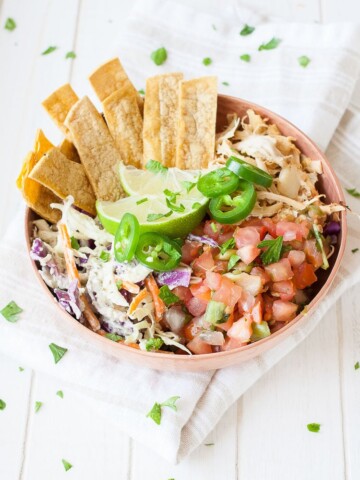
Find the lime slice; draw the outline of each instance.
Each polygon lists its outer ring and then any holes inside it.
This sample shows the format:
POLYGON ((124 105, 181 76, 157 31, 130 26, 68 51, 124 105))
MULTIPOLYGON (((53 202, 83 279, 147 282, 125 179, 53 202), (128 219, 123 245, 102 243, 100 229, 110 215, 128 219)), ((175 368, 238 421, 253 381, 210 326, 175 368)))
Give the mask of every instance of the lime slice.
POLYGON ((203 196, 197 189, 195 184, 199 175, 199 171, 184 171, 173 168, 163 173, 154 173, 143 170, 138 170, 133 167, 121 167, 120 172, 122 185, 130 196, 114 202, 97 201, 96 206, 99 219, 106 230, 114 235, 123 215, 128 212, 136 216, 139 222, 141 233, 148 232, 155 232, 165 234, 174 238, 185 236, 193 230, 201 221, 205 215, 209 199, 203 196), (175 198, 170 194, 176 194, 175 198))

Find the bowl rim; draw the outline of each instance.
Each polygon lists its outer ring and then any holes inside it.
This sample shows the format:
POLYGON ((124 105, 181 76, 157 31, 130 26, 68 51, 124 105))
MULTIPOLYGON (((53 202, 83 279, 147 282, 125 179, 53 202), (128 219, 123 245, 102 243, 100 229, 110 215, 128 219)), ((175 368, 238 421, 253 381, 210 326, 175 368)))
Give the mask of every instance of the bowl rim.
MULTIPOLYGON (((235 357, 241 353, 249 352, 255 349, 261 350, 261 346, 267 343, 279 340, 291 330, 307 315, 311 314, 316 304, 323 299, 330 287, 337 273, 344 254, 347 236, 347 226, 346 211, 341 211, 340 215, 341 231, 342 235, 336 259, 328 277, 319 291, 303 311, 280 329, 269 336, 256 342, 230 350, 205 354, 191 355, 176 354, 170 355, 164 352, 150 352, 138 349, 132 348, 124 344, 113 342, 125 358, 135 357, 142 358, 144 360, 152 358, 158 361, 164 360, 181 363, 191 364, 194 362, 202 360, 204 361, 217 358, 220 365, 223 358, 235 357)), ((252 109, 256 111, 260 111, 261 116, 269 116, 272 123, 276 123, 280 120, 295 129, 312 147, 318 156, 327 166, 330 172, 336 195, 339 199, 339 202, 345 203, 345 197, 339 180, 334 170, 326 156, 315 143, 302 131, 291 122, 280 115, 266 108, 254 103, 241 98, 227 95, 219 94, 217 99, 222 99, 231 100, 242 103, 248 109, 252 109)), ((30 260, 35 273, 36 277, 44 289, 51 300, 55 302, 61 315, 65 317, 85 335, 89 335, 89 339, 95 339, 103 343, 104 347, 109 345, 110 340, 98 334, 85 326, 75 319, 60 306, 41 276, 35 262, 29 255, 30 260)), ((26 207, 24 219, 25 221, 25 236, 28 253, 30 253, 31 246, 28 226, 32 210, 28 207, 26 207)))

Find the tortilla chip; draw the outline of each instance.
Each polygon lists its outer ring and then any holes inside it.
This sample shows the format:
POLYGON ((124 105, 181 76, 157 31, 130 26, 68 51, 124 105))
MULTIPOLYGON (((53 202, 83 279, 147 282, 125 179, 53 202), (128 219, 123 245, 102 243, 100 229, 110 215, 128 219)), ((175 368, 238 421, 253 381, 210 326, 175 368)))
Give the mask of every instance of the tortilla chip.
POLYGON ((103 110, 107 125, 114 140, 116 146, 125 164, 129 164, 139 168, 141 166, 143 154, 143 146, 142 137, 143 121, 137 103, 136 97, 132 90, 125 86, 123 89, 115 91, 103 101, 103 110))
POLYGON ((109 96, 116 91, 124 89, 129 92, 131 91, 135 94, 140 112, 142 115, 143 107, 143 99, 131 82, 118 58, 113 58, 99 67, 89 76, 89 80, 96 94, 101 102, 102 102, 109 96))
POLYGON ((176 165, 178 168, 189 169, 195 169, 206 168, 208 164, 214 157, 217 101, 217 81, 216 77, 202 77, 194 80, 181 82, 180 86, 179 129, 178 131, 176 165))
POLYGON ((65 125, 68 127, 84 168, 95 193, 97 199, 111 201, 117 201, 124 193, 121 187, 119 178, 118 167, 121 157, 119 152, 116 147, 113 139, 102 117, 86 95, 73 106, 65 120, 65 125))
POLYGON ((58 147, 59 149, 68 159, 78 163, 80 163, 80 158, 78 153, 74 144, 67 139, 65 137, 58 147))
POLYGON ((146 84, 146 99, 144 107, 144 127, 143 131, 144 151, 143 163, 146 164, 148 160, 154 159, 169 167, 175 166, 176 158, 176 148, 177 132, 179 109, 179 85, 183 77, 183 73, 170 73, 148 78, 146 84))
POLYGON ((58 148, 54 147, 39 160, 30 173, 29 177, 50 190, 60 198, 64 199, 69 195, 74 196, 74 204, 78 207, 94 216, 96 215, 95 202, 95 196, 93 190, 87 177, 83 165, 79 164, 68 159, 65 156, 58 148))
POLYGON ((47 98, 42 102, 42 104, 49 115, 56 124, 66 136, 70 136, 68 130, 64 124, 65 119, 72 106, 79 100, 78 97, 72 88, 70 84, 65 84, 54 92, 47 98))

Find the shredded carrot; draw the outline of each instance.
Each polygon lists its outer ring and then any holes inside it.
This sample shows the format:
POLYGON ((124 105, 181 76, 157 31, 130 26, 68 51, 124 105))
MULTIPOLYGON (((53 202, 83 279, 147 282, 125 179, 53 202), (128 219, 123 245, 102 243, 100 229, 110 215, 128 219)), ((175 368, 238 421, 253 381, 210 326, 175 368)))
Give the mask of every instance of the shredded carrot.
POLYGON ((148 292, 145 288, 139 292, 137 296, 133 299, 130 305, 128 310, 128 314, 131 315, 136 309, 140 304, 146 297, 148 294, 148 292))
POLYGON ((138 344, 134 343, 124 343, 124 345, 135 349, 140 349, 140 346, 138 344))
MULTIPOLYGON (((72 251, 70 237, 67 228, 65 224, 61 223, 58 226, 61 238, 63 243, 64 253, 65 262, 68 275, 71 280, 77 280, 80 286, 80 278, 72 251)), ((80 294, 80 300, 84 303, 84 308, 83 313, 90 326, 93 331, 98 331, 100 328, 100 323, 98 319, 92 310, 87 298, 84 294, 80 294)))
POLYGON ((140 287, 136 284, 132 282, 122 280, 122 288, 123 288, 131 293, 136 294, 138 294, 140 291, 140 287))
POLYGON ((155 318, 159 323, 162 319, 166 308, 164 303, 160 297, 159 296, 159 289, 155 280, 152 274, 150 274, 145 280, 145 285, 147 289, 152 296, 154 304, 155 310, 155 318))

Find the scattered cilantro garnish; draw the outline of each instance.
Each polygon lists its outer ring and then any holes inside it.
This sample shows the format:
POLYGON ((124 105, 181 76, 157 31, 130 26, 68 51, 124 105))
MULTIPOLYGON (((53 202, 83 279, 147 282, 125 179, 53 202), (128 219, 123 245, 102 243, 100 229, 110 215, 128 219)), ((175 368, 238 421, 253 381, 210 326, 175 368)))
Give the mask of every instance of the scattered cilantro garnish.
POLYGON ((167 198, 166 200, 166 204, 172 211, 176 212, 181 213, 185 211, 185 207, 183 204, 177 205, 176 204, 172 202, 167 198))
POLYGON ((240 35, 245 36, 249 35, 254 32, 255 28, 255 27, 245 24, 241 31, 240 32, 239 31, 240 35))
POLYGON ((221 83, 223 84, 221 85, 228 86, 229 86, 229 83, 225 81, 221 83))
POLYGON ((144 89, 140 89, 139 91, 138 89, 138 93, 142 95, 145 95, 145 93, 144 89))
POLYGON ((178 399, 181 397, 177 396, 173 396, 168 399, 167 400, 160 404, 156 402, 155 403, 150 411, 146 416, 151 418, 156 424, 160 425, 161 421, 161 417, 162 413, 161 408, 166 406, 174 410, 175 411, 177 411, 177 408, 175 404, 178 399))
POLYGON ((167 50, 163 47, 160 48, 156 50, 151 53, 151 58, 156 65, 159 66, 163 64, 166 60, 167 58, 167 50))
POLYGON ((149 351, 159 350, 163 344, 164 343, 162 339, 160 338, 152 338, 146 341, 146 350, 149 351))
POLYGON ((48 48, 41 53, 41 55, 46 55, 51 53, 55 51, 58 47, 56 46, 49 46, 48 48))
POLYGON ((105 334, 105 337, 115 342, 117 342, 121 340, 125 340, 124 339, 123 337, 113 333, 109 333, 105 334))
POLYGON ((213 222, 209 224, 211 225, 210 226, 213 232, 216 233, 217 233, 217 227, 213 222))
POLYGON ((308 57, 304 55, 299 57, 298 58, 298 62, 301 67, 306 68, 309 64, 311 61, 312 60, 308 57))
POLYGON ((307 429, 311 432, 318 433, 320 430, 320 424, 316 423, 309 423, 311 424, 307 424, 307 429))
POLYGON ((232 237, 226 241, 221 245, 220 244, 220 249, 221 255, 225 255, 224 254, 227 250, 232 249, 235 245, 235 239, 232 237))
POLYGON ((74 51, 70 51, 66 53, 65 58, 68 59, 75 59, 76 57, 76 53, 74 51))
POLYGON ((4 400, 0 399, 0 410, 4 410, 6 407, 6 402, 4 400))
POLYGON ((269 42, 261 44, 258 48, 259 51, 266 50, 271 50, 277 48, 280 43, 281 43, 281 39, 274 37, 269 41, 269 42))
POLYGON ((80 246, 80 245, 77 239, 73 236, 71 236, 71 248, 76 249, 74 250, 79 250, 80 246))
POLYGON ((35 413, 37 413, 39 411, 43 404, 44 403, 40 401, 36 401, 35 404, 35 413))
POLYGON ((12 323, 14 323, 18 321, 18 314, 22 312, 24 310, 15 303, 17 302, 12 301, 4 307, 0 312, 6 320, 12 323))
POLYGON ((179 297, 173 293, 167 285, 165 285, 161 287, 159 291, 159 296, 164 302, 166 306, 168 306, 179 301, 179 297))
POLYGON ((71 470, 70 469, 74 466, 67 461, 68 460, 63 459, 62 458, 62 461, 65 471, 71 470))
POLYGON ((350 251, 353 253, 357 253, 355 252, 359 251, 359 248, 355 248, 350 251))
POLYGON ((24 368, 20 366, 18 368, 20 372, 23 372, 24 370, 24 368))
POLYGON ((212 443, 205 443, 204 446, 213 446, 216 444, 212 443))
POLYGON ((274 263, 279 261, 281 254, 283 242, 283 236, 280 236, 273 240, 264 240, 257 245, 258 248, 262 248, 267 247, 267 250, 261 253, 261 257, 263 264, 267 265, 268 264, 274 263))
POLYGON ((136 202, 136 205, 139 205, 148 201, 148 198, 144 197, 146 198, 141 199, 136 202))
POLYGON ((355 188, 351 188, 353 189, 346 189, 347 192, 351 195, 356 198, 360 198, 360 192, 355 188))
POLYGON ((177 196, 179 196, 181 192, 173 192, 168 189, 165 189, 163 192, 166 197, 172 202, 176 202, 177 196))
POLYGON ((165 214, 160 214, 155 213, 149 214, 147 216, 147 222, 150 222, 155 221, 164 217, 168 217, 173 213, 171 209, 170 211, 165 214))
POLYGON ((197 182, 183 181, 181 182, 185 189, 186 189, 187 193, 189 193, 197 184, 197 182))
POLYGON ((56 392, 56 395, 63 399, 64 397, 63 391, 60 390, 56 392))
POLYGON ((227 268, 229 272, 236 264, 240 259, 240 257, 238 255, 234 254, 230 257, 228 264, 228 266, 227 268))
POLYGON ((202 65, 208 66, 212 63, 212 59, 209 57, 205 57, 207 58, 204 58, 202 62, 204 64, 202 65))
POLYGON ((357 361, 354 366, 355 371, 356 370, 360 369, 360 362, 358 361, 357 361))
POLYGON ((201 204, 198 202, 196 202, 192 205, 192 209, 197 209, 201 207, 201 204))
POLYGON ((240 57, 241 60, 245 62, 250 62, 251 58, 252 57, 248 54, 242 54, 240 57))
POLYGON ((8 17, 5 23, 4 28, 9 31, 13 31, 16 27, 17 26, 16 23, 13 18, 8 17))
POLYGON ((110 259, 110 253, 107 251, 103 250, 103 252, 102 250, 99 256, 99 258, 105 262, 108 262, 110 259))
POLYGON ((59 362, 68 350, 67 348, 64 348, 55 344, 56 343, 51 343, 49 346, 50 349, 53 355, 55 364, 59 362))
POLYGON ((153 173, 165 173, 168 169, 168 168, 164 166, 159 162, 155 160, 150 160, 146 163, 145 167, 147 170, 153 173))

